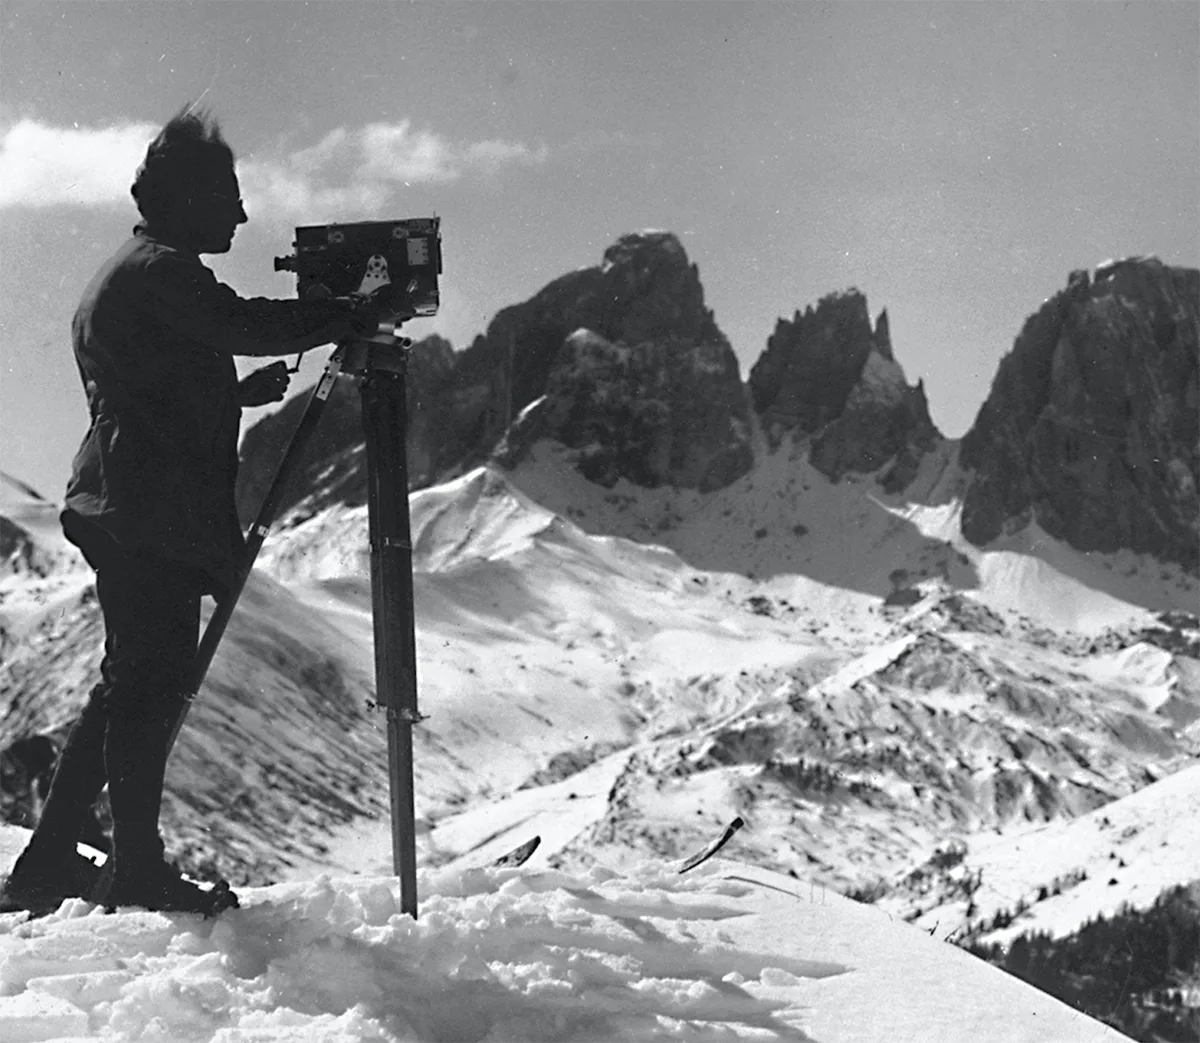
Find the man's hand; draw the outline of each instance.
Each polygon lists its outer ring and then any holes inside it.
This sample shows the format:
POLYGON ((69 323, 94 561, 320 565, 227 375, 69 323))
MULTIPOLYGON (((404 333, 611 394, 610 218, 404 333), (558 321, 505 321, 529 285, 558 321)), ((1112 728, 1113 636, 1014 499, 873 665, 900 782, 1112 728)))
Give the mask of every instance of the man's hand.
POLYGON ((356 299, 349 316, 357 332, 366 336, 374 335, 378 330, 380 320, 391 313, 389 307, 391 285, 380 287, 370 294, 356 299))
POLYGON ((238 383, 238 405, 243 408, 263 405, 282 401, 287 390, 290 380, 287 364, 281 360, 270 365, 252 372, 238 383))

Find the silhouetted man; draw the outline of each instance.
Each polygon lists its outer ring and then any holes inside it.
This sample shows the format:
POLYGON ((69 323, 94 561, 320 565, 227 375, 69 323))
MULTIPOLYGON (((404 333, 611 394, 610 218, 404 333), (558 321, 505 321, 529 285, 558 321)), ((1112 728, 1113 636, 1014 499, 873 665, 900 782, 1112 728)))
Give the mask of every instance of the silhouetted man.
POLYGON ((75 459, 62 516, 64 532, 93 566, 107 634, 101 676, 67 738, 39 823, 0 895, 0 909, 52 910, 66 897, 86 896, 110 908, 127 905, 211 915, 238 901, 226 887, 207 891, 182 878, 166 860, 158 826, 170 732, 183 704, 187 673, 197 649, 201 596, 227 597, 244 545, 234 506, 240 407, 280 400, 288 382, 282 362, 238 382, 232 356, 275 356, 307 349, 368 328, 369 319, 339 303, 242 299, 202 264, 198 255, 227 252, 238 226, 246 221, 232 153, 212 119, 185 108, 151 143, 131 189, 143 221, 87 287, 73 321, 73 346, 92 421, 75 459), (85 815, 107 781, 113 820, 112 850, 102 874, 75 849, 85 815))

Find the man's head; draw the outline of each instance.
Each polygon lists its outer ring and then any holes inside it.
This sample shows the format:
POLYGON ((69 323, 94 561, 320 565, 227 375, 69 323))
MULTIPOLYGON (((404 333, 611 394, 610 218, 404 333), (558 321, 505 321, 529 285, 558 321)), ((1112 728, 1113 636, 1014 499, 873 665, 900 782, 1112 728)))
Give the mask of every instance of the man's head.
POLYGON ((145 159, 137 172, 131 191, 148 226, 171 235, 198 253, 222 253, 229 250, 238 225, 247 220, 240 198, 233 153, 222 137, 217 122, 205 113, 186 107, 166 124, 148 148, 145 159))

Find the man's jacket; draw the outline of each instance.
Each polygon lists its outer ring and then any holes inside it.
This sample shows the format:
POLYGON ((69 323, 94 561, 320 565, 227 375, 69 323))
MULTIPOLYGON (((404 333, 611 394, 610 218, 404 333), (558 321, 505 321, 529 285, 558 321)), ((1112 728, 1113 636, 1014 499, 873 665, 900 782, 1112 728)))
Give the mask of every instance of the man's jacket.
POLYGON ((91 424, 75 457, 62 520, 66 535, 96 562, 110 539, 133 553, 147 553, 198 567, 208 576, 211 592, 221 597, 230 587, 244 544, 234 505, 240 411, 233 355, 280 355, 318 345, 341 304, 242 298, 216 278, 195 253, 157 238, 152 231, 141 228, 96 274, 84 294, 73 321, 73 349, 89 405, 91 424))

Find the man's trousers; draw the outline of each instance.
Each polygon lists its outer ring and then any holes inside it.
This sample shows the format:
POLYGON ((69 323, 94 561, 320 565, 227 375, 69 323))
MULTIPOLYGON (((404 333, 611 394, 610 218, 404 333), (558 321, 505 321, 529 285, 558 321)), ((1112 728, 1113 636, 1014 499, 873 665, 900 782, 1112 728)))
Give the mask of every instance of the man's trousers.
POLYGON ((87 813, 107 781, 113 820, 113 848, 130 854, 162 856, 158 827, 170 735, 183 706, 188 675, 197 649, 200 599, 205 577, 190 566, 124 550, 112 543, 101 552, 87 555, 97 571, 96 587, 107 633, 100 679, 69 733, 33 840, 44 850, 73 850, 87 813))

